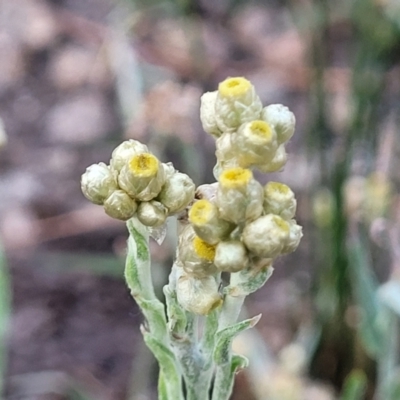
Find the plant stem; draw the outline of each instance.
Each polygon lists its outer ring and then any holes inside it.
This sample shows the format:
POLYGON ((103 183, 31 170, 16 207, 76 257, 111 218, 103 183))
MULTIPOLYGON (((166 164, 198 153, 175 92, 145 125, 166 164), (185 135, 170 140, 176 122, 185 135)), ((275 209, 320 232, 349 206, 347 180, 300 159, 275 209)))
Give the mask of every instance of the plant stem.
POLYGON ((151 266, 149 246, 149 234, 147 229, 136 219, 132 218, 127 224, 130 235, 128 241, 128 251, 125 270, 125 278, 132 295, 140 308, 146 320, 147 325, 140 327, 146 344, 152 352, 160 365, 159 388, 159 400, 184 400, 183 394, 181 370, 171 345, 165 312, 165 307, 155 294, 151 273, 151 266))
MULTIPOLYGON (((232 356, 232 351, 230 348, 229 353, 228 362, 222 365, 217 366, 216 371, 213 391, 212 396, 212 400, 228 400, 232 392, 234 380, 234 370, 232 370, 231 360, 232 356)), ((220 331, 236 322, 238 318, 246 296, 244 295, 233 296, 230 294, 226 294, 218 323, 218 331, 220 331)), ((240 273, 232 273, 230 280, 230 286, 233 287, 241 282, 240 273)))
MULTIPOLYGON (((244 295, 233 296, 228 293, 225 297, 219 320, 218 327, 219 331, 236 322, 238 318, 244 302, 246 296, 244 295)), ((230 280, 230 287, 233 287, 241 283, 242 279, 240 273, 232 273, 230 280)))

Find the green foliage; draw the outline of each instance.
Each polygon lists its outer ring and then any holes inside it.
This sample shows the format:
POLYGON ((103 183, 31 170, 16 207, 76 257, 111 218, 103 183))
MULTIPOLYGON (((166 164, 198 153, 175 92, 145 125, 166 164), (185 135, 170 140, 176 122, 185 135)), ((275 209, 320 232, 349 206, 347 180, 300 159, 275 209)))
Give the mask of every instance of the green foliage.
POLYGON ((231 362, 232 355, 230 350, 232 341, 236 335, 243 331, 248 329, 254 327, 261 317, 261 315, 259 315, 230 326, 218 332, 216 336, 216 343, 214 351, 213 357, 217 365, 223 365, 231 362))
POLYGON ((271 276, 273 272, 273 268, 270 264, 266 266, 259 269, 260 270, 250 269, 241 271, 238 273, 240 277, 240 282, 235 284, 234 286, 230 285, 225 289, 225 293, 234 296, 246 296, 260 289, 266 282, 271 276))
POLYGON ((369 250, 367 246, 358 238, 354 237, 349 240, 349 265, 357 304, 361 311, 361 320, 359 326, 359 333, 366 349, 370 355, 376 359, 382 350, 386 339, 384 333, 385 322, 384 320, 385 314, 384 309, 378 298, 378 285, 376 280, 373 275, 373 270, 371 262, 368 256, 369 250))
POLYGON ((184 400, 181 384, 181 379, 179 371, 177 367, 175 356, 173 352, 166 346, 155 338, 150 333, 144 332, 143 334, 145 342, 156 358, 159 364, 162 375, 162 397, 166 394, 166 398, 169 399, 184 400))
POLYGON ((364 372, 359 370, 353 370, 348 376, 345 381, 341 397, 340 395, 340 400, 363 400, 366 392, 367 386, 367 378, 364 372))

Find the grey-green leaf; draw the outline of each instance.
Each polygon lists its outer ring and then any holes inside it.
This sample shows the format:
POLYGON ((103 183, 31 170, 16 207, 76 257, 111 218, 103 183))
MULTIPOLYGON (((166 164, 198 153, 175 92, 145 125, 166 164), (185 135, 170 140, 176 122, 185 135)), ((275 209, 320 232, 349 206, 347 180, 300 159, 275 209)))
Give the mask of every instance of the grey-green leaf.
POLYGON ((149 333, 144 332, 143 336, 146 344, 153 353, 159 363, 163 381, 160 383, 164 396, 166 392, 166 399, 183 400, 182 381, 174 354, 173 352, 162 343, 156 339, 149 333))
POLYGON ((225 289, 225 293, 235 297, 238 296, 246 296, 260 289, 267 281, 271 276, 273 272, 273 266, 267 266, 258 270, 256 273, 251 269, 240 272, 241 282, 234 285, 233 287, 229 286, 225 289))
POLYGON ((218 366, 219 365, 229 363, 231 360, 231 349, 230 351, 232 341, 236 335, 245 330, 254 327, 261 318, 261 314, 254 317, 235 324, 224 329, 216 333, 216 343, 213 355, 214 360, 218 366))

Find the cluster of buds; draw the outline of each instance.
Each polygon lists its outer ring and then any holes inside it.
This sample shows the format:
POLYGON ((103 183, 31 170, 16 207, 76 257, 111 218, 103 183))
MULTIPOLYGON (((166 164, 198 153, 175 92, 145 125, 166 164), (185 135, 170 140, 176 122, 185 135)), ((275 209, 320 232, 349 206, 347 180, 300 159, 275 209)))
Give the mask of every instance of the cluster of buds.
POLYGON ((229 167, 256 168, 265 173, 278 171, 283 168, 287 160, 285 145, 293 135, 295 127, 295 118, 293 113, 286 107, 280 104, 274 104, 263 107, 260 99, 256 93, 252 84, 244 78, 238 77, 227 79, 220 83, 217 91, 205 93, 202 97, 200 115, 204 130, 216 138, 216 150, 217 162, 214 173, 217 180, 221 172, 229 167))
POLYGON ((271 266, 275 257, 295 251, 302 236, 302 228, 295 222, 296 200, 291 189, 283 183, 269 182, 263 187, 253 176, 252 168, 267 172, 279 171, 286 162, 285 144, 294 134, 295 118, 288 108, 278 104, 270 105, 264 108, 251 83, 246 78, 227 78, 220 84, 217 91, 203 94, 201 101, 200 116, 204 130, 216 138, 216 151, 217 163, 214 172, 217 182, 199 187, 195 195, 195 185, 188 176, 175 170, 172 164, 161 163, 143 144, 134 140, 125 141, 113 151, 109 165, 102 163, 91 165, 82 176, 81 184, 84 195, 92 202, 103 206, 106 213, 113 218, 125 220, 135 217, 144 225, 152 228, 162 226, 169 215, 181 213, 191 204, 188 214, 188 222, 181 231, 178 241, 177 257, 172 280, 178 302, 185 310, 198 314, 205 315, 222 303, 223 297, 220 292, 221 273, 240 273, 244 271, 259 271, 260 265, 271 266))
POLYGON ((195 186, 193 182, 187 175, 175 170, 171 163, 161 163, 156 156, 151 153, 145 145, 135 140, 128 140, 119 145, 112 153, 110 164, 100 163, 89 166, 81 179, 81 186, 83 194, 94 204, 102 205, 106 213, 111 217, 122 220, 127 220, 136 216, 141 223, 149 227, 158 227, 164 224, 167 217, 182 212, 194 198, 195 186))
POLYGON ((189 223, 182 231, 179 240, 176 265, 181 268, 176 286, 178 300, 182 307, 197 314, 207 314, 222 302, 218 281, 221 272, 234 273, 255 268, 263 261, 262 265, 271 265, 274 259, 280 255, 292 252, 296 249, 302 236, 302 229, 293 218, 296 210, 296 200, 293 192, 287 185, 276 182, 268 182, 264 187, 253 177, 252 168, 256 168, 263 172, 272 172, 281 169, 286 162, 285 143, 293 136, 295 124, 294 115, 284 106, 276 104, 264 108, 251 83, 243 78, 228 78, 219 85, 218 91, 206 93, 202 96, 200 115, 204 130, 216 138, 216 149, 217 163, 214 173, 218 182, 210 185, 203 185, 197 189, 197 200, 189 210, 189 223))

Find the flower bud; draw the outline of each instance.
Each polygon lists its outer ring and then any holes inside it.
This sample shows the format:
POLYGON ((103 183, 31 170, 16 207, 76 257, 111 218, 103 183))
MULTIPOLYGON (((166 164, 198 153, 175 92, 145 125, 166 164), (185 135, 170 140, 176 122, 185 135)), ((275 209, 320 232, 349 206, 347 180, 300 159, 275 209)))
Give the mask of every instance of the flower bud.
POLYGON ((234 132, 231 139, 232 145, 240 166, 245 168, 250 166, 253 164, 265 164, 273 159, 278 146, 275 130, 267 123, 261 120, 255 120, 241 125, 238 131, 234 132))
POLYGON ((272 160, 265 164, 259 164, 255 165, 259 170, 265 173, 269 173, 278 171, 282 169, 285 165, 287 161, 287 155, 286 150, 284 144, 281 144, 277 149, 275 154, 272 160))
POLYGON ((217 162, 213 169, 213 175, 217 181, 222 172, 227 169, 232 168, 239 167, 237 152, 234 148, 231 141, 232 137, 231 133, 226 132, 219 137, 216 141, 216 153, 217 162))
POLYGON ((140 203, 137 210, 137 217, 142 224, 146 226, 153 227, 157 227, 162 225, 165 221, 168 215, 168 211, 164 205, 158 201, 152 200, 153 201, 144 202, 140 203))
POLYGON ((156 197, 160 192, 165 180, 165 172, 164 168, 156 157, 149 153, 142 153, 132 157, 128 163, 122 169, 118 178, 118 182, 121 188, 126 191, 129 195, 137 200, 144 201, 148 201, 156 197))
POLYGON ((216 250, 214 261, 215 266, 217 267, 219 271, 231 272, 237 272, 244 269, 248 266, 249 262, 249 258, 247 254, 247 250, 242 242, 237 240, 231 240, 227 241, 222 241, 217 245, 216 250))
POLYGON ((182 232, 179 238, 177 256, 177 264, 183 268, 187 274, 199 278, 214 274, 216 272, 216 268, 213 262, 215 255, 215 246, 205 242, 195 234, 192 225, 188 225, 182 232))
POLYGON ((132 157, 138 154, 144 153, 148 153, 148 149, 146 145, 143 144, 135 140, 131 139, 123 142, 113 150, 110 162, 111 169, 119 173, 124 165, 128 164, 132 157))
POLYGON ((289 230, 289 236, 282 250, 282 254, 286 254, 294 252, 297 248, 303 235, 301 226, 297 224, 295 220, 290 220, 289 222, 288 220, 290 232, 289 230))
POLYGON ((165 180, 167 180, 170 178, 177 172, 174 167, 172 163, 170 162, 166 162, 168 163, 162 163, 162 166, 164 170, 165 180))
POLYGON ((121 190, 116 190, 105 200, 104 205, 104 209, 107 214, 113 218, 125 221, 133 217, 137 209, 137 205, 136 201, 131 198, 125 191, 121 190))
POLYGON ((219 218, 217 206, 211 202, 205 199, 195 202, 189 211, 189 220, 191 223, 195 232, 200 238, 208 243, 216 245, 222 238, 227 236, 232 229, 232 225, 228 222, 219 218))
POLYGON ((200 117, 201 121, 204 131, 216 137, 218 137, 222 134, 217 124, 215 114, 215 107, 216 99, 219 91, 214 91, 212 92, 208 92, 204 93, 201 97, 200 113, 200 117))
POLYGON ((231 138, 232 140, 232 134, 227 132, 227 133, 222 134, 216 141, 216 157, 219 162, 227 163, 232 162, 236 162, 234 161, 236 157, 235 150, 232 145, 231 138))
POLYGON ((238 224, 258 218, 262 214, 263 191, 261 184, 253 179, 253 175, 250 170, 241 168, 233 168, 225 170, 220 176, 217 193, 217 204, 220 217, 225 220, 238 224))
POLYGON ((85 197, 93 203, 95 204, 102 205, 109 195, 114 191, 118 189, 118 186, 111 171, 108 166, 104 163, 100 163, 91 165, 87 168, 85 173, 81 176, 81 189, 85 197))
POLYGON ((262 119, 272 126, 275 130, 277 134, 277 139, 279 144, 285 143, 292 137, 294 133, 296 120, 294 115, 287 107, 280 104, 273 104, 266 107, 262 110, 262 119))
POLYGON ((272 214, 268 214, 259 218, 245 226, 242 236, 243 241, 247 248, 256 256, 266 258, 274 258, 281 254, 282 251, 288 240, 290 232, 290 227, 288 222, 276 215, 272 214))
POLYGON ((270 182, 264 186, 264 200, 263 205, 264 213, 267 214, 271 213, 278 215, 284 219, 288 220, 294 217, 297 203, 293 192, 288 186, 282 183, 276 182, 270 182))
POLYGON ((254 88, 250 81, 242 77, 235 77, 233 78, 229 78, 220 83, 218 89, 218 93, 215 105, 215 116, 218 127, 223 132, 234 132, 241 124, 254 120, 259 119, 261 115, 262 104, 254 89, 254 88))
POLYGON ((177 281, 176 290, 178 303, 187 311, 200 315, 206 315, 213 310, 222 304, 222 297, 218 290, 219 286, 214 277, 210 276, 202 278, 195 278, 189 275, 183 274, 177 281))
POLYGON ((179 213, 179 212, 183 211, 194 198, 195 189, 195 185, 189 176, 183 173, 176 172, 166 181, 159 194, 157 198, 168 210, 169 214, 179 213))
POLYGON ((218 182, 215 182, 211 184, 204 184, 197 187, 195 194, 195 198, 200 200, 203 199, 210 200, 208 201, 214 202, 216 198, 216 195, 218 186, 218 182))

